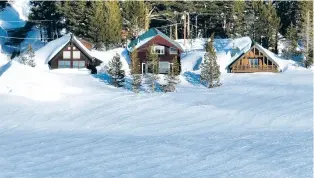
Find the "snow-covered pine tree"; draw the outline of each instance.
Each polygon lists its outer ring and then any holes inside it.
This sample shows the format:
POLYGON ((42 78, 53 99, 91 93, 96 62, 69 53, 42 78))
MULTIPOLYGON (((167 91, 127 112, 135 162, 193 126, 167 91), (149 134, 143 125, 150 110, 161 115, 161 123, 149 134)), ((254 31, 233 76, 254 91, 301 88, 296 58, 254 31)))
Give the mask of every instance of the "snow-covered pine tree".
POLYGON ((141 85, 142 80, 141 71, 141 67, 140 60, 138 56, 138 52, 137 49, 134 49, 131 54, 131 72, 133 80, 132 84, 132 88, 135 93, 138 93, 141 85))
POLYGON ((112 80, 112 84, 116 87, 122 87, 124 82, 125 73, 123 69, 122 71, 122 63, 120 59, 120 56, 117 52, 116 55, 111 59, 113 60, 109 61, 108 68, 108 72, 111 76, 112 80))
POLYGON ((151 87, 152 92, 154 92, 156 87, 156 83, 159 78, 158 76, 159 70, 159 61, 158 54, 156 54, 153 50, 153 46, 149 46, 147 52, 147 62, 148 68, 152 70, 147 71, 152 73, 147 75, 148 83, 151 87))
POLYGON ((20 62, 25 65, 32 66, 30 67, 35 67, 36 65, 35 61, 34 60, 35 54, 31 45, 29 43, 27 51, 23 54, 20 57, 20 62))
POLYGON ((217 62, 217 58, 214 47, 214 33, 212 33, 210 40, 207 45, 206 48, 206 52, 204 56, 204 61, 201 65, 201 74, 200 78, 202 83, 209 88, 211 88, 222 85, 221 84, 220 81, 220 72, 219 68, 220 68, 217 62))
POLYGON ((172 61, 172 70, 170 70, 168 74, 167 73, 165 80, 166 78, 167 83, 163 90, 165 91, 163 92, 174 92, 176 90, 175 85, 179 83, 180 81, 179 77, 178 76, 180 72, 180 68, 177 57, 174 57, 172 61))

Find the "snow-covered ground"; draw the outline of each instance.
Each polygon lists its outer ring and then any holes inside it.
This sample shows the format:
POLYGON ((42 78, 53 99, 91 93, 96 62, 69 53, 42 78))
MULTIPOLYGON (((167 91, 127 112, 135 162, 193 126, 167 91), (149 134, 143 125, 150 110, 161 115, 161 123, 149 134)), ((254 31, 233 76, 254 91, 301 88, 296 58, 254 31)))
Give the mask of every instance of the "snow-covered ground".
POLYGON ((152 94, 143 92, 137 95, 126 89, 118 89, 108 85, 102 74, 91 76, 87 70, 45 70, 23 66, 14 61, 0 67, 0 177, 242 177, 312 177, 313 133, 313 75, 311 71, 293 66, 283 73, 230 74, 222 73, 222 87, 208 90, 197 82, 197 74, 189 71, 181 75, 181 81, 175 93, 156 93, 152 94))

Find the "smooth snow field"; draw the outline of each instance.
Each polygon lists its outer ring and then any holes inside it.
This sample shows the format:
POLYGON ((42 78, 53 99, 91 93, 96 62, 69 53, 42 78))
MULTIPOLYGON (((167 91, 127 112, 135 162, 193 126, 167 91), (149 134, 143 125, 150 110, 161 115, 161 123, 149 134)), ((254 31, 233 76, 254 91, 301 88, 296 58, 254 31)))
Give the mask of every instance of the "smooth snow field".
POLYGON ((305 178, 312 177, 313 151, 313 72, 303 69, 292 69, 282 73, 234 74, 222 73, 222 87, 207 90, 197 82, 197 73, 187 72, 181 75, 181 82, 174 93, 148 93, 143 91, 137 95, 126 89, 118 89, 108 85, 105 78, 101 75, 92 76, 85 71, 69 70, 58 70, 46 71, 39 69, 31 69, 13 62, 10 66, 4 65, 0 69, 0 177, 171 177, 205 177, 238 177, 305 178))

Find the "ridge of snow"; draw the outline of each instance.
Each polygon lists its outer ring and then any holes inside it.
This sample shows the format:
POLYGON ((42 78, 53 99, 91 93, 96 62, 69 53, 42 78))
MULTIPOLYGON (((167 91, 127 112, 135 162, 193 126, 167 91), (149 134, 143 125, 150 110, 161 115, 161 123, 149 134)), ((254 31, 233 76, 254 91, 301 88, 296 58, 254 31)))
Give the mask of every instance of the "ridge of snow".
POLYGON ((294 61, 285 59, 280 57, 272 52, 266 49, 260 45, 258 44, 254 44, 257 46, 270 58, 275 61, 278 65, 279 70, 280 70, 284 71, 288 66, 289 65, 294 65, 295 63, 294 61))
POLYGON ((10 4, 16 11, 19 15, 20 19, 26 21, 28 20, 28 16, 30 12, 30 6, 29 1, 31 0, 10 0, 9 2, 10 4))

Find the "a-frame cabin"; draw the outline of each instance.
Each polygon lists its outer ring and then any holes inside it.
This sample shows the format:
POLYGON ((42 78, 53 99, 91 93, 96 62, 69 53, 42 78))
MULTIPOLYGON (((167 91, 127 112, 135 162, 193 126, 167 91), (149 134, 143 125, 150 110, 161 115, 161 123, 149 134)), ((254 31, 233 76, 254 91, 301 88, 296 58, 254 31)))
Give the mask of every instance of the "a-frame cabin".
POLYGON ((228 67, 230 72, 233 73, 242 73, 263 72, 281 72, 280 68, 278 64, 275 60, 276 60, 274 56, 272 55, 268 55, 272 52, 266 50, 261 46, 257 44, 254 44, 249 50, 231 63, 228 67))

